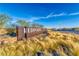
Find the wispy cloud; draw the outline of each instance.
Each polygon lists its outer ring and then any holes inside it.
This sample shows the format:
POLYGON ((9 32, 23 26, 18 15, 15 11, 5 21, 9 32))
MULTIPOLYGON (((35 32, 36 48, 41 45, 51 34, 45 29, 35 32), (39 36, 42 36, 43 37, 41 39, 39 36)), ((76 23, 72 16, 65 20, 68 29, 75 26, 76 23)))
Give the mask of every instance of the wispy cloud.
POLYGON ((79 12, 74 12, 76 13, 71 13, 68 15, 79 15, 79 12))
POLYGON ((32 17, 28 20, 31 22, 36 21, 34 20, 46 19, 53 17, 63 16, 66 15, 65 13, 53 14, 53 12, 52 12, 46 16, 40 17, 32 17))
POLYGON ((68 14, 63 12, 58 14, 55 14, 52 12, 50 13, 46 16, 38 17, 33 17, 35 16, 28 18, 22 18, 16 17, 12 17, 14 20, 13 22, 15 22, 20 19, 25 20, 27 20, 29 22, 33 22, 37 20, 44 19, 46 19, 54 17, 66 16, 70 16, 79 15, 79 12, 72 13, 68 13, 68 14), (16 18, 18 20, 15 21, 16 18))
POLYGON ((55 14, 52 12, 46 16, 42 17, 33 17, 28 20, 32 22, 34 22, 32 21, 43 19, 47 19, 53 17, 66 16, 72 16, 79 15, 79 12, 69 13, 69 14, 62 12, 64 13, 55 14))
POLYGON ((53 17, 62 16, 67 15, 64 13, 54 14, 50 13, 50 14, 45 17, 48 18, 53 17))

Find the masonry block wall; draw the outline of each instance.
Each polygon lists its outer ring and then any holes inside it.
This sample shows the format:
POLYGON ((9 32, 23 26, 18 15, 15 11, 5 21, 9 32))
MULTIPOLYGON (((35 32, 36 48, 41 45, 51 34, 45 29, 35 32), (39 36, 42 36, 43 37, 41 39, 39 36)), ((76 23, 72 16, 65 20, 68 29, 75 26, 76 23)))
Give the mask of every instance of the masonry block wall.
POLYGON ((27 38, 25 39, 32 37, 46 32, 48 30, 44 28, 36 28, 32 27, 34 28, 30 27, 24 27, 18 26, 20 27, 16 27, 17 40, 22 40, 23 38, 27 38))

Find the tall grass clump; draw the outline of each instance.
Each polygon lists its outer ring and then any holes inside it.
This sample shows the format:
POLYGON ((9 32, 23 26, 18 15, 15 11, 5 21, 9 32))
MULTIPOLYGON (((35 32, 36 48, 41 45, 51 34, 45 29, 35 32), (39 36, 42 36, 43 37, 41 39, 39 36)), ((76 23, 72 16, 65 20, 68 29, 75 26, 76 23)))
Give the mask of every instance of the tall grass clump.
POLYGON ((48 30, 49 35, 48 35, 44 37, 39 35, 28 39, 25 39, 21 41, 16 41, 13 43, 9 43, 1 45, 0 46, 0 55, 3 56, 79 56, 79 51, 78 53, 79 49, 79 35, 75 34, 67 33, 63 33, 54 31, 48 30))

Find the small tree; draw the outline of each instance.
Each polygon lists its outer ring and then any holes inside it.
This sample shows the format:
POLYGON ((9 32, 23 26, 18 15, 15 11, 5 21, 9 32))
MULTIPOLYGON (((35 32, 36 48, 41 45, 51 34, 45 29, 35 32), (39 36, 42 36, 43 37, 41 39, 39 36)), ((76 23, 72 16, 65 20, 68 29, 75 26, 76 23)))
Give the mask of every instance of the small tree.
POLYGON ((38 23, 34 23, 33 22, 32 27, 38 27, 43 28, 43 25, 37 24, 38 23))
POLYGON ((0 28, 1 28, 5 27, 6 23, 11 19, 10 17, 4 14, 0 14, 0 28))
POLYGON ((29 22, 27 22, 24 20, 19 20, 16 22, 18 26, 24 26, 29 27, 30 23, 29 25, 29 22))

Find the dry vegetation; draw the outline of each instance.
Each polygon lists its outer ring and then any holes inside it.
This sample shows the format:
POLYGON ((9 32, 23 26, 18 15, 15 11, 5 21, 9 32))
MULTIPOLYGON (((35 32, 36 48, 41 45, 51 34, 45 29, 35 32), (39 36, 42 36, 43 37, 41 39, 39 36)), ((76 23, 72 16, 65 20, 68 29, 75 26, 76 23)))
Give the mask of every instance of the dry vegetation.
POLYGON ((0 34, 4 34, 7 33, 5 29, 0 28, 0 34))
MULTIPOLYGON (((48 31, 49 35, 45 37, 44 36, 40 36, 40 35, 36 37, 31 38, 26 40, 26 39, 22 41, 18 41, 14 43, 10 43, 2 45, 0 45, 0 55, 3 56, 26 56, 24 55, 29 56, 41 55, 48 56, 68 56, 66 55, 71 56, 79 56, 79 35, 67 33, 62 33, 49 30, 48 31)), ((9 38, 3 38, 5 39, 10 40, 13 41, 11 40, 16 40, 15 36, 14 38, 8 37, 9 38)))

